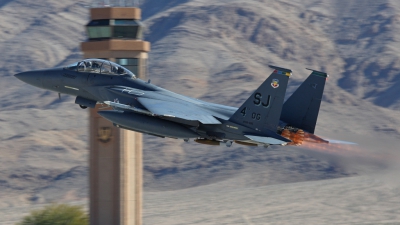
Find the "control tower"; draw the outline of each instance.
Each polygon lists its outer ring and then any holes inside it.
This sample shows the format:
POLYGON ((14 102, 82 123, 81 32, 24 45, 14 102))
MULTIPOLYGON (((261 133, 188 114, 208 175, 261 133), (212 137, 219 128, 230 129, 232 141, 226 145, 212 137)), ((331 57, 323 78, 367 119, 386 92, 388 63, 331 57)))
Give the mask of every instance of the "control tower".
MULTIPOLYGON (((142 225, 142 179, 143 175, 142 152, 142 134, 117 128, 112 123, 98 115, 97 110, 102 107, 98 105, 95 109, 89 109, 89 135, 90 145, 89 168, 90 225, 142 225)), ((143 25, 140 21, 141 17, 141 10, 135 7, 137 1, 126 1, 120 0, 110 1, 93 1, 90 10, 90 21, 86 26, 88 39, 80 45, 85 58, 97 58, 106 59, 117 63, 132 71, 139 78, 146 79, 148 53, 150 49, 150 43, 142 40, 143 25)))

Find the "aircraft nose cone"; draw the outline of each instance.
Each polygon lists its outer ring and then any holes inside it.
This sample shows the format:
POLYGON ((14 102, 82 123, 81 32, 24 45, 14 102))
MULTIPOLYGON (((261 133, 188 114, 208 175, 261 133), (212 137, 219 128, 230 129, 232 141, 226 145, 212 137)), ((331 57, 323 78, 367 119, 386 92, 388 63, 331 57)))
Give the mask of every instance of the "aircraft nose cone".
POLYGON ((41 75, 36 72, 24 72, 20 73, 13 75, 20 80, 31 85, 39 87, 42 87, 41 80, 41 75))
POLYGON ((27 78, 28 77, 29 77, 28 73, 24 72, 16 74, 14 76, 19 79, 25 82, 25 81, 27 78))

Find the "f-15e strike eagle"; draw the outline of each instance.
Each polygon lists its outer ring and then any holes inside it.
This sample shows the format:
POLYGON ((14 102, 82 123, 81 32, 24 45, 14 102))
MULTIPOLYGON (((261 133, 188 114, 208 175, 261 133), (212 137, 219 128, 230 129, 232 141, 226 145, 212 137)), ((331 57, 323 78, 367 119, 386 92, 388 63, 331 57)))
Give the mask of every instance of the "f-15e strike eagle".
POLYGON ((19 79, 31 85, 56 92, 76 96, 75 104, 79 104, 81 108, 93 108, 98 104, 103 104, 111 107, 115 110, 106 110, 97 112, 103 117, 110 121, 116 126, 121 128, 157 136, 188 140, 193 139, 200 144, 218 145, 223 144, 230 146, 234 143, 251 146, 290 145, 299 145, 306 140, 327 143, 329 142, 314 135, 318 115, 326 79, 329 76, 325 73, 313 70, 311 74, 289 98, 284 102, 285 95, 289 79, 292 74, 292 70, 274 66, 268 66, 274 71, 239 108, 210 103, 178 94, 159 87, 139 79, 130 71, 119 65, 109 61, 97 59, 87 59, 65 67, 24 72, 14 75, 19 79))

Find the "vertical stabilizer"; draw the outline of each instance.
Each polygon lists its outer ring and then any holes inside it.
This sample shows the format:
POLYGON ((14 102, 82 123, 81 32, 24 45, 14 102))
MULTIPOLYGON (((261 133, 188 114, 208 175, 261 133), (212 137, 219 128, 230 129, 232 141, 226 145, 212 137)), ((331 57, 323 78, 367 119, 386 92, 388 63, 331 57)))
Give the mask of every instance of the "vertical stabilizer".
POLYGON ((284 104, 281 116, 281 120, 289 125, 297 128, 302 129, 310 133, 314 133, 322 98, 326 80, 329 74, 322 72, 311 70, 313 71, 309 76, 299 87, 287 100, 284 104))
POLYGON ((273 131, 276 131, 281 113, 285 94, 289 78, 292 74, 292 70, 273 66, 269 67, 275 69, 273 72, 261 85, 245 102, 233 115, 229 120, 233 122, 257 130, 263 130, 266 128, 273 131))

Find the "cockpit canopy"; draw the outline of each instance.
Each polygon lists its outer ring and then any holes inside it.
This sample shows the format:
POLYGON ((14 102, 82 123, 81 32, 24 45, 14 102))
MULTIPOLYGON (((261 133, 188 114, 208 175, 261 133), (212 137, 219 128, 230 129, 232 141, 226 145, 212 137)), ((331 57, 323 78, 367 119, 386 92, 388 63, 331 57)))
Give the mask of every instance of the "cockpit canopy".
POLYGON ((64 68, 66 69, 74 71, 89 73, 96 73, 110 75, 120 75, 129 76, 132 78, 136 78, 136 77, 132 72, 125 68, 115 63, 106 60, 96 59, 85 59, 85 60, 72 64, 64 68))

